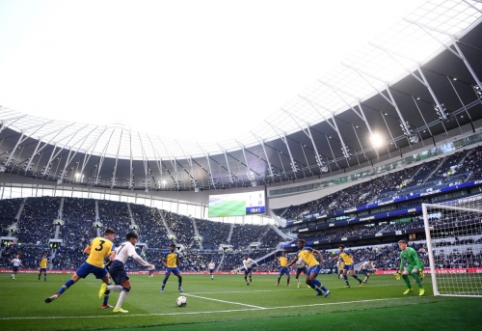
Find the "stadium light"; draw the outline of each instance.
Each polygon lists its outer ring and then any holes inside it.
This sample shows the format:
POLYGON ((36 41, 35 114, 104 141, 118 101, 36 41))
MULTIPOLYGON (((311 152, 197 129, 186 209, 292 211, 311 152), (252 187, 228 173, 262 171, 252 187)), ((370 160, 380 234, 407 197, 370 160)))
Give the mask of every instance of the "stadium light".
POLYGON ((447 109, 443 103, 440 105, 440 109, 436 104, 434 107, 434 109, 437 115, 440 120, 445 120, 450 115, 447 109))
POLYGON ((383 145, 384 142, 382 137, 381 135, 377 133, 373 133, 370 138, 369 138, 374 148, 377 148, 383 145))
POLYGON ((481 88, 477 85, 473 86, 473 88, 475 92, 479 98, 480 99, 482 99, 482 92, 481 88))

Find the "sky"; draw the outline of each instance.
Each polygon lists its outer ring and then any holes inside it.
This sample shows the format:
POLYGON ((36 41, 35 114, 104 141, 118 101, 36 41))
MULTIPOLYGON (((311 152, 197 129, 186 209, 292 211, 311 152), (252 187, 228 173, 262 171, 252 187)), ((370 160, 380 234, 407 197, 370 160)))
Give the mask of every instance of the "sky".
POLYGON ((213 142, 235 139, 289 101, 322 76, 327 70, 425 2, 421 0, 391 1, 364 0, 326 1, 247 0, 241 1, 226 0, 126 1, 73 0, 65 1, 41 0, 0 0, 0 105, 25 113, 47 118, 104 125, 122 124, 134 130, 183 141, 200 142, 213 142))

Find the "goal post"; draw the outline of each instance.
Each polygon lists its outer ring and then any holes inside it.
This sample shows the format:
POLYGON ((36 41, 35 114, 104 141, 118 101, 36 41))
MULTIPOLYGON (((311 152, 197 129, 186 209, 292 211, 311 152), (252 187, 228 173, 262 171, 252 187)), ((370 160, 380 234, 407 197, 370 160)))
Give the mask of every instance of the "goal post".
POLYGON ((482 194, 474 196, 458 199, 438 204, 422 204, 422 210, 426 237, 427 251, 430 263, 430 270, 434 295, 449 296, 482 297, 482 194))

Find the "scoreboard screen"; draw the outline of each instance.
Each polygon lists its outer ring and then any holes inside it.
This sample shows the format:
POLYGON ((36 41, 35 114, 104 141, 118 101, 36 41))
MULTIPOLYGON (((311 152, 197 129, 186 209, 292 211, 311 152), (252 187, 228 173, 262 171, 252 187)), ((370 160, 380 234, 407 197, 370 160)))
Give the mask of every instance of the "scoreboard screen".
POLYGON ((265 191, 253 191, 253 192, 229 194, 213 195, 209 195, 208 218, 219 217, 240 216, 256 214, 266 214, 265 191))

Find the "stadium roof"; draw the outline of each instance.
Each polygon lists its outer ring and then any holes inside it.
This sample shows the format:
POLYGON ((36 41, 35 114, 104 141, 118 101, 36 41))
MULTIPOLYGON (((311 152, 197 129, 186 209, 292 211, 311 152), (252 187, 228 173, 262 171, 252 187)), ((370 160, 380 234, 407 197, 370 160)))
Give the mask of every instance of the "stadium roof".
MULTIPOLYGON (((431 0, 424 3, 370 42, 354 51, 338 64, 333 65, 305 90, 292 92, 296 96, 263 119, 254 119, 244 133, 232 139, 223 139, 210 143, 167 138, 160 135, 133 130, 120 123, 104 125, 65 121, 50 117, 29 115, 5 106, 0 109, 2 147, 7 171, 23 168, 24 175, 47 177, 56 180, 74 180, 79 175, 97 185, 123 186, 120 182, 138 181, 137 187, 152 181, 152 187, 172 178, 174 188, 245 186, 258 181, 262 183, 289 180, 297 176, 291 169, 293 163, 303 171, 303 177, 320 175, 325 171, 332 171, 356 165, 418 143, 428 138, 447 133, 450 129, 472 125, 473 131, 475 121, 481 117, 480 104, 477 94, 482 70, 480 62, 482 45, 481 31, 482 3, 475 1, 439 1, 431 0), (374 148, 370 139, 374 134, 378 134, 381 146, 374 148), (45 169, 52 169, 57 162, 55 175, 45 169)), ((200 128, 197 134, 202 135, 206 130, 215 131, 220 127, 239 127, 236 119, 244 114, 230 114, 206 127, 200 128)), ((162 121, 164 113, 142 118, 145 122, 162 121)), ((177 124, 168 124, 183 132, 183 114, 179 112, 177 124)), ((190 115, 187 120, 196 121, 198 117, 190 115)))

